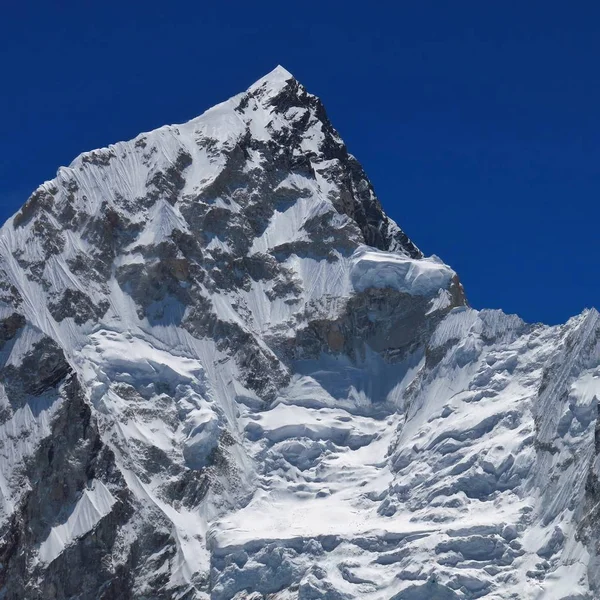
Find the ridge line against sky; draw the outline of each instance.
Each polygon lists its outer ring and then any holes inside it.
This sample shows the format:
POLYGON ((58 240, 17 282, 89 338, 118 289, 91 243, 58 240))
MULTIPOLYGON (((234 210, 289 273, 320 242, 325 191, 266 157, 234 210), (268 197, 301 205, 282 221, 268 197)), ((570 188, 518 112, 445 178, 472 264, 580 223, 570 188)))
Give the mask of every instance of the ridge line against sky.
POLYGON ((600 87, 594 75, 594 58, 600 54, 600 40, 595 31, 600 6, 566 10, 558 3, 506 3, 500 7, 425 1, 417 6, 349 10, 348 4, 306 2, 301 8, 268 2, 252 8, 240 2, 200 7, 192 2, 107 4, 92 10, 69 0, 50 7, 39 0, 5 8, 0 30, 0 55, 5 66, 0 143, 0 218, 3 222, 22 205, 31 192, 79 153, 127 139, 169 123, 184 122, 237 93, 280 63, 311 92, 322 99, 334 126, 366 170, 386 211, 426 254, 437 254, 459 273, 472 306, 516 312, 528 321, 561 322, 598 302, 600 287, 595 274, 600 256, 597 229, 600 182, 600 87))

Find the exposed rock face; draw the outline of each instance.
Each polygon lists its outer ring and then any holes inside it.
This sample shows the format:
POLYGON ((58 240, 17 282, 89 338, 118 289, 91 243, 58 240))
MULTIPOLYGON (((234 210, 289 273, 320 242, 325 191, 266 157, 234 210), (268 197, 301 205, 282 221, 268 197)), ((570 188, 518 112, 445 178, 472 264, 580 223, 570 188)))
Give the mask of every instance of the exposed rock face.
POLYGON ((245 91, 187 124, 165 127, 127 142, 84 154, 38 189, 0 233, 0 597, 9 598, 284 600, 528 598, 595 598, 598 594, 598 416, 600 319, 593 309, 559 327, 532 326, 502 312, 469 310, 457 275, 436 257, 427 258, 384 213, 363 170, 331 126, 321 103, 280 67, 245 91))

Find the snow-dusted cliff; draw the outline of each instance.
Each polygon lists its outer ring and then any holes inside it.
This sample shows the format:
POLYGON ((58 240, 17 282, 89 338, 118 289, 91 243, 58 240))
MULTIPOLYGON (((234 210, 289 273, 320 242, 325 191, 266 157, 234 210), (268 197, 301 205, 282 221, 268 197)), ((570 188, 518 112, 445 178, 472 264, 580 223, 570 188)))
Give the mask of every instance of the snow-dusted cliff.
POLYGON ((558 327, 527 325, 514 315, 468 309, 456 273, 436 257, 426 258, 383 211, 366 176, 328 121, 323 105, 280 66, 244 92, 183 125, 165 127, 122 143, 82 155, 36 191, 0 234, 0 598, 87 598, 332 600, 531 599, 598 598, 597 553, 600 492, 597 433, 600 362, 600 317, 593 309, 558 327))

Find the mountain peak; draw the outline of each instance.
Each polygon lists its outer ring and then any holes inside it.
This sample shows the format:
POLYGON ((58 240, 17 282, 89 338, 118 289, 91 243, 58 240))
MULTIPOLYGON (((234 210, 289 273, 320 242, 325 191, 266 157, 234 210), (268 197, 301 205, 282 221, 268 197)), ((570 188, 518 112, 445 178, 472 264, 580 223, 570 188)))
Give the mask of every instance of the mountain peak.
POLYGON ((247 91, 248 94, 259 94, 263 100, 268 100, 279 95, 284 89, 289 88, 291 83, 295 83, 296 88, 300 87, 294 76, 282 66, 280 64, 249 87, 247 91))
POLYGON ((310 192, 310 202, 317 213, 323 212, 325 207, 351 219, 361 232, 359 243, 420 258, 422 254, 404 233, 385 214, 363 169, 348 150, 329 120, 321 101, 305 89, 287 69, 279 65, 240 94, 212 108, 185 124, 164 127, 138 136, 133 140, 84 153, 74 160, 68 169, 59 169, 56 179, 39 187, 14 220, 15 226, 20 227, 41 211, 61 222, 64 214, 81 213, 81 222, 86 221, 83 215, 104 213, 108 207, 140 225, 154 222, 153 205, 163 200, 178 206, 177 213, 182 210, 199 210, 198 199, 209 197, 211 202, 232 201, 219 186, 234 173, 244 185, 235 191, 236 202, 247 205, 243 210, 251 210, 255 203, 264 203, 279 185, 289 194, 300 195, 310 192), (274 178, 268 195, 263 189, 261 199, 252 188, 266 185, 267 179, 274 178), (103 194, 83 193, 92 181, 103 188, 103 194), (284 181, 290 177, 308 179, 290 184, 284 181), (263 171, 263 181, 259 181, 258 171, 263 171), (244 199, 239 198, 243 188, 244 199))
POLYGON ((245 91, 184 125, 167 126, 82 156, 37 190, 0 235, 0 598, 186 598, 190 600, 237 600, 268 597, 378 600, 382 598, 529 598, 600 597, 585 574, 594 572, 599 542, 597 416, 600 318, 593 310, 559 328, 529 327, 514 315, 468 309, 456 273, 437 258, 426 258, 385 214, 364 171, 329 122, 322 104, 280 66, 245 91))
POLYGON ((295 79, 293 75, 286 69, 282 65, 277 65, 274 69, 262 77, 254 83, 251 87, 259 86, 266 82, 274 83, 285 82, 289 81, 291 79, 295 79))

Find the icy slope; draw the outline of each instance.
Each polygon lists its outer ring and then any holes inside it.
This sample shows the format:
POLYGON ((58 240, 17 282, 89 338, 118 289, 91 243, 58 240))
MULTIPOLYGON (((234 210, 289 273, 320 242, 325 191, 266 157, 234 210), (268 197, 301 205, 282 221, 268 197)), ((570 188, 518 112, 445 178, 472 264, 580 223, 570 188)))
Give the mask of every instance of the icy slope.
POLYGON ((213 525, 212 551, 221 576, 212 591, 216 599, 230 597, 248 586, 248 577, 257 578, 269 570, 270 556, 277 555, 276 567, 267 581, 250 580, 250 589, 261 589, 263 593, 300 582, 299 597, 390 598, 595 598, 587 575, 595 543, 590 548, 589 525, 594 522, 596 473, 593 467, 598 393, 600 393, 600 320, 595 310, 571 321, 562 328, 532 327, 502 313, 456 309, 436 329, 417 368, 400 364, 389 385, 400 383, 403 406, 377 416, 358 415, 358 410, 341 410, 312 382, 299 378, 274 407, 250 420, 249 437, 256 440, 258 462, 263 464, 259 490, 248 505, 213 525), (544 397, 553 396, 552 406, 544 406, 544 397))
POLYGON ((600 323, 593 310, 560 327, 531 326, 499 312, 469 310, 456 274, 437 257, 426 258, 383 211, 364 172, 332 127, 321 103, 280 66, 244 92, 183 125, 169 126, 81 156, 40 187, 0 232, 0 372, 1 432, 0 597, 13 598, 351 599, 596 598, 598 473, 596 436, 600 323))

